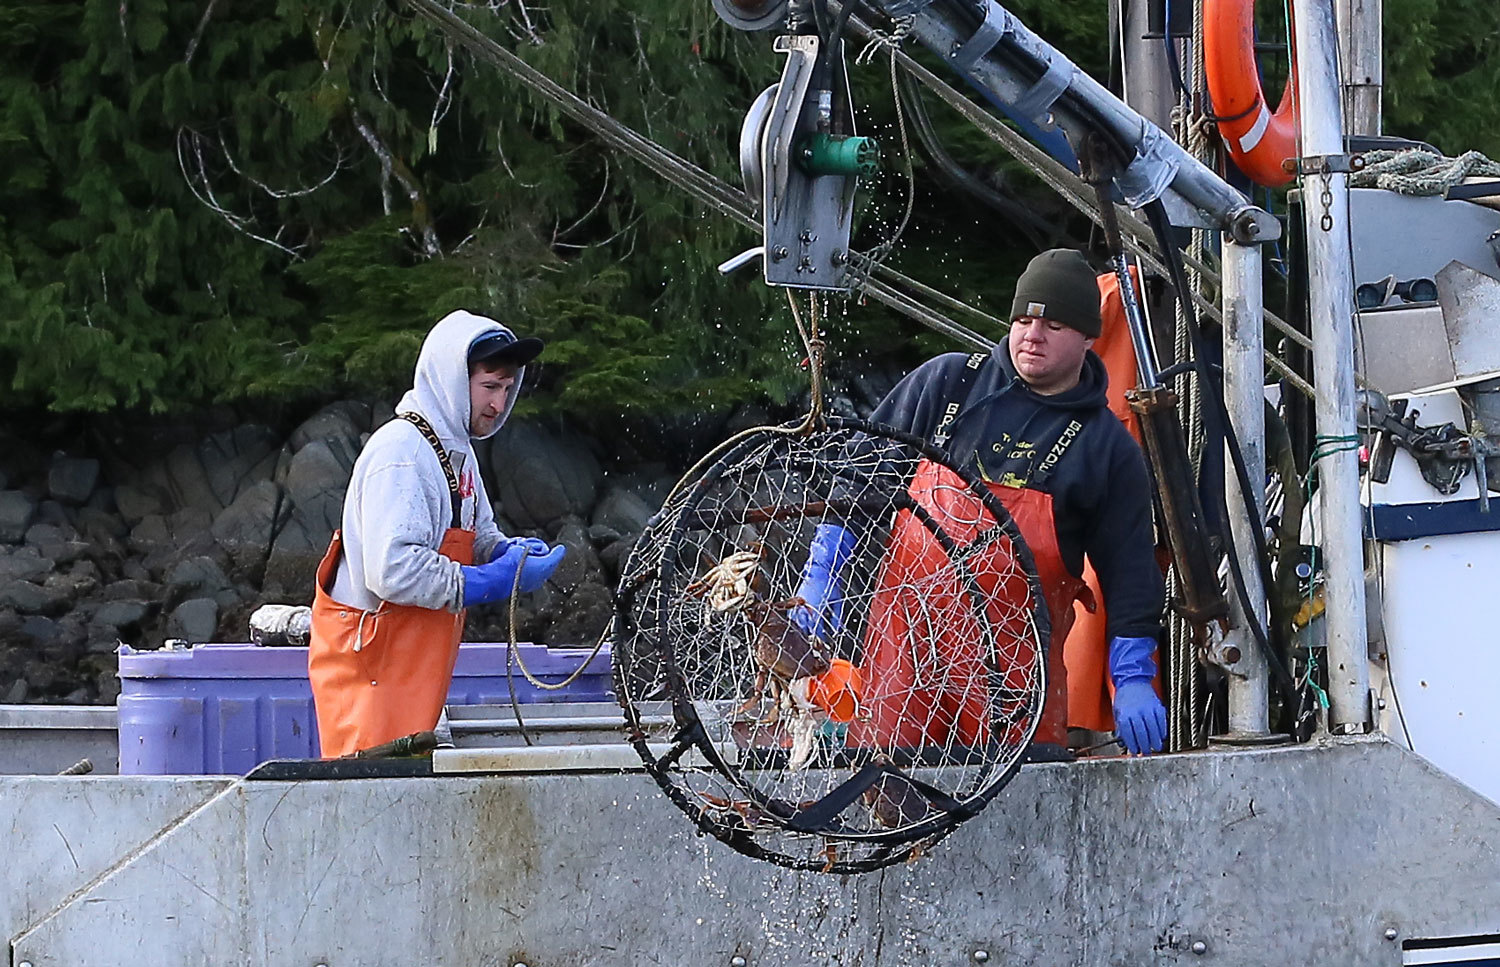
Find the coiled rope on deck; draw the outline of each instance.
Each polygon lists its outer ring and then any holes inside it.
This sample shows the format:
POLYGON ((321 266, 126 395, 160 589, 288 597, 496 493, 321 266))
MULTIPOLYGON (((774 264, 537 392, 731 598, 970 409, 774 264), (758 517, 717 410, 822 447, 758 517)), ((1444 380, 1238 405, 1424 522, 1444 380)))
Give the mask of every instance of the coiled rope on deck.
POLYGON ((1349 187, 1374 187, 1410 196, 1427 196, 1440 195, 1470 177, 1500 178, 1500 164, 1477 151, 1468 151, 1453 159, 1421 149, 1377 150, 1364 153, 1365 167, 1349 175, 1349 187))

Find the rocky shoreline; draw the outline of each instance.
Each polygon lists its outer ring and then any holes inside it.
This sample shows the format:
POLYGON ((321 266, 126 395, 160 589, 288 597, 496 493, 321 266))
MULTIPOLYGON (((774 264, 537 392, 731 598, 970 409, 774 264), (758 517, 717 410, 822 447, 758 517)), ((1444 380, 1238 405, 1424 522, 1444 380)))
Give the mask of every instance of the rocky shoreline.
MULTIPOLYGON (((50 450, 35 440, 56 434, 0 432, 0 702, 112 703, 119 693, 115 652, 121 643, 152 649, 173 638, 191 642, 248 640, 248 615, 263 603, 309 604, 314 570, 338 522, 351 467, 369 433, 394 415, 389 402, 338 401, 317 411, 283 435, 264 423, 242 422, 206 429, 178 422, 115 435, 83 434, 85 442, 50 450)), ((738 429, 789 418, 799 407, 780 413, 746 405, 711 418, 643 422, 615 433, 589 436, 541 419, 517 418, 477 452, 502 531, 539 536, 569 546, 568 558, 543 590, 524 599, 517 610, 519 637, 553 644, 592 645, 608 623, 618 571, 636 536, 691 459, 738 429)), ((829 401, 830 411, 865 416, 900 373, 863 373, 829 401)), ((508 639, 508 612, 502 605, 471 612, 466 641, 508 639)))

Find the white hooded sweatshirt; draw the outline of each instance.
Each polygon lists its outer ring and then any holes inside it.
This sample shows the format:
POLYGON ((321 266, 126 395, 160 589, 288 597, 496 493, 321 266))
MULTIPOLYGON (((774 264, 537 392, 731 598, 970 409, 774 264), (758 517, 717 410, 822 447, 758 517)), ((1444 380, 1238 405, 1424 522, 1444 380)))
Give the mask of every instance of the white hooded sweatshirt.
MULTIPOLYGON (((354 466, 342 513, 343 557, 338 566, 330 596, 337 602, 369 612, 384 602, 457 612, 462 606, 464 581, 458 564, 437 552, 452 516, 449 486, 433 448, 411 422, 395 418, 372 434, 354 466)), ((416 366, 413 389, 403 396, 395 413, 415 412, 425 417, 449 455, 462 498, 460 527, 476 531, 475 564, 487 562, 501 537, 479 471, 469 432, 470 407, 468 350, 477 338, 506 328, 492 320, 460 309, 442 318, 426 336, 416 366)), ((499 430, 510 414, 524 374, 523 366, 505 408, 490 435, 499 430)))

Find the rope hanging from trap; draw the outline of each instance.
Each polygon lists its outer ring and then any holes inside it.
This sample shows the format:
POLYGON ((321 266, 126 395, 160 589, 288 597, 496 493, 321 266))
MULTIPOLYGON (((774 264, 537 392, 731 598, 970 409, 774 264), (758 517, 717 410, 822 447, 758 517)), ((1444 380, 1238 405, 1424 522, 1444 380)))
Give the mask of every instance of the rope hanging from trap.
POLYGON ((1037 728, 1046 691, 1048 614, 1031 555, 1014 521, 984 483, 928 442, 890 428, 821 414, 821 353, 814 308, 803 330, 815 392, 807 418, 784 426, 753 428, 733 437, 690 470, 654 516, 626 562, 617 592, 612 648, 615 687, 637 752, 664 792, 700 828, 743 853, 791 868, 847 873, 872 870, 915 856, 981 810, 1014 774, 1037 728), (836 526, 850 537, 838 574, 841 619, 809 634, 798 620, 798 590, 820 525, 836 526), (652 734, 649 722, 671 721, 668 732, 652 734))

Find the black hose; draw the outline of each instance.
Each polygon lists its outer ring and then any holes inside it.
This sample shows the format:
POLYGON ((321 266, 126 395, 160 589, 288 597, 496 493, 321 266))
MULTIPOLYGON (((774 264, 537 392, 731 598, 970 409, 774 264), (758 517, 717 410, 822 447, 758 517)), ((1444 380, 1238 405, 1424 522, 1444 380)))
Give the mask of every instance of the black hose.
POLYGON ((829 17, 827 8, 828 0, 812 0, 811 5, 816 33, 820 44, 820 54, 814 64, 809 87, 814 90, 831 89, 832 83, 830 64, 827 53, 832 42, 829 17))
MULTIPOLYGON (((835 71, 842 55, 843 34, 854 11, 860 0, 843 0, 839 11, 829 31, 824 44, 823 55, 829 78, 835 77, 835 71)), ((827 0, 821 0, 825 5, 827 0)))
POLYGON ((909 72, 903 72, 900 94, 912 121, 912 127, 938 172, 953 185, 986 205, 1008 221, 1039 251, 1055 246, 1063 235, 1058 229, 1017 199, 987 183, 960 165, 945 149, 930 119, 917 84, 909 72))

